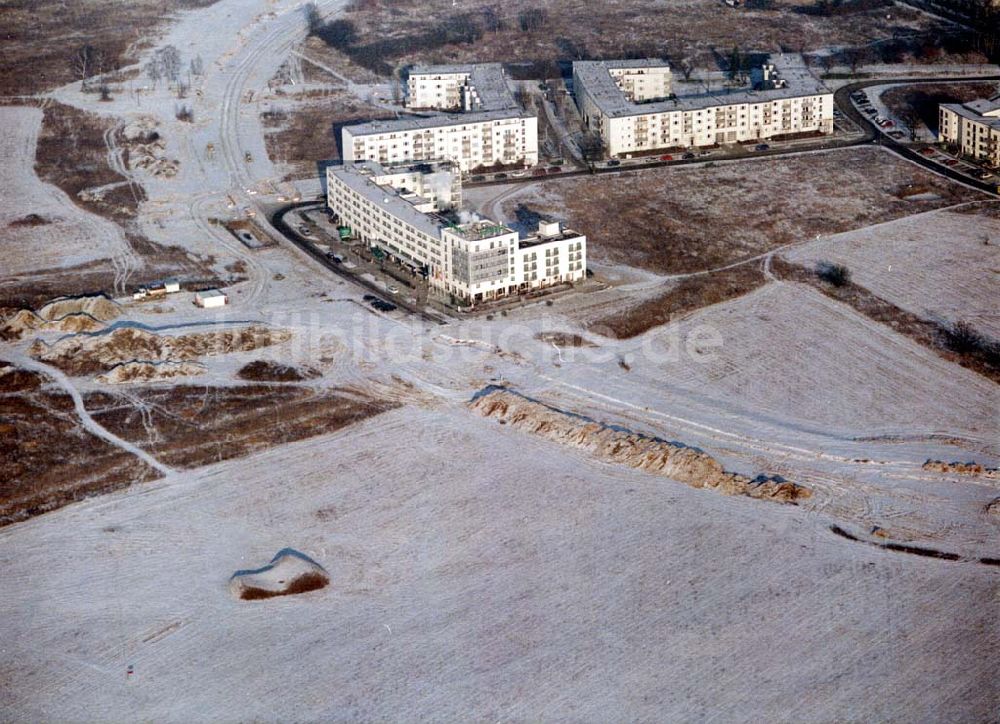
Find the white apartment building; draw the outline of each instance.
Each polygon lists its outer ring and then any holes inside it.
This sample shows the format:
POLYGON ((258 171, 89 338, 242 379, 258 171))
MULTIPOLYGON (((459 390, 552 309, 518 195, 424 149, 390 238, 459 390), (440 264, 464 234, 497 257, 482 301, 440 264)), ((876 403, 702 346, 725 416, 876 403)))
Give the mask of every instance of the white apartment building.
MULTIPOLYGON (((416 179, 412 174, 422 172, 414 166, 405 170, 387 169, 373 161, 327 168, 328 206, 340 216, 341 224, 351 228, 354 236, 370 246, 381 248, 396 260, 416 270, 426 267, 431 287, 473 304, 557 284, 580 281, 586 276, 586 238, 553 222, 540 223, 537 232, 525 238, 504 225, 481 219, 465 223, 455 223, 440 215, 445 199, 456 199, 456 193, 440 191, 436 202, 416 190, 440 189, 460 183, 459 174, 453 173, 452 183, 446 184, 440 179, 416 179)), ((448 172, 445 166, 433 165, 427 173, 440 174, 448 172)))
POLYGON ((429 117, 418 117, 387 121, 377 121, 345 127, 342 131, 343 158, 347 163, 373 159, 384 165, 436 159, 447 159, 456 163, 466 173, 482 168, 498 168, 502 166, 528 167, 538 164, 538 141, 537 118, 519 109, 508 86, 500 63, 483 64, 428 66, 412 68, 407 83, 407 106, 416 109, 459 112, 429 117))
POLYGON ((1000 95, 988 100, 982 99, 963 104, 940 104, 939 109, 939 139, 943 142, 953 144, 959 147, 962 154, 984 161, 993 166, 1000 166, 1000 95))
POLYGON ((664 91, 670 92, 669 69, 659 60, 588 61, 573 63, 574 91, 585 125, 601 135, 607 155, 614 157, 654 152, 661 149, 710 146, 721 144, 758 141, 814 132, 828 134, 833 132, 833 93, 812 76, 804 65, 797 65, 785 56, 774 63, 765 64, 755 75, 756 90, 742 90, 710 92, 705 90, 658 100, 664 91))
POLYGON ((469 112, 516 109, 517 105, 507 85, 502 65, 497 62, 483 64, 418 66, 410 70, 407 83, 407 106, 415 109, 469 112))
POLYGON ((538 163, 538 141, 537 118, 518 110, 511 110, 385 121, 376 121, 344 127, 342 131, 343 158, 346 164, 370 159, 383 164, 393 164, 440 159, 451 160, 466 174, 480 168, 503 166, 532 166, 538 163))

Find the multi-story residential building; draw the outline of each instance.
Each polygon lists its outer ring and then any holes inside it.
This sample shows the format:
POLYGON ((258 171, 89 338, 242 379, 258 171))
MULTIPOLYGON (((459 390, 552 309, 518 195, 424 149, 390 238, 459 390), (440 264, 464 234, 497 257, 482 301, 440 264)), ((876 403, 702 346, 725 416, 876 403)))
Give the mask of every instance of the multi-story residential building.
POLYGON ((963 104, 940 104, 939 109, 939 137, 942 142, 956 145, 963 154, 978 160, 984 161, 993 166, 1000 166, 1000 95, 988 100, 982 99, 963 104))
POLYGON ((519 110, 510 110, 384 121, 376 121, 344 127, 342 131, 343 160, 347 163, 368 160, 389 164, 446 159, 455 162, 463 172, 502 166, 532 166, 538 163, 537 134, 537 118, 519 110))
POLYGON ((416 67, 409 73, 407 105, 412 108, 459 112, 443 115, 372 122, 345 127, 342 131, 343 159, 348 162, 372 160, 387 164, 436 159, 452 159, 464 173, 479 169, 534 165, 538 163, 537 118, 519 108, 507 85, 501 64, 487 64, 416 67))
POLYGON ((662 99, 663 92, 670 93, 672 86, 667 65, 657 60, 588 61, 573 63, 574 89, 577 103, 587 127, 601 135, 606 153, 611 157, 648 153, 668 148, 681 148, 756 141, 814 133, 833 133, 833 94, 811 75, 804 64, 797 64, 787 57, 780 57, 753 73, 754 90, 733 89, 729 92, 703 90, 662 99))
POLYGON ((553 285, 580 281, 586 276, 586 237, 552 222, 540 223, 537 232, 524 238, 508 227, 485 219, 456 223, 458 215, 452 212, 451 219, 440 213, 460 195, 460 176, 441 165, 428 165, 423 172, 418 166, 404 169, 385 168, 373 161, 327 168, 328 204, 355 236, 370 246, 380 248, 395 260, 415 270, 425 270, 430 286, 472 304, 553 285), (428 189, 436 189, 433 198, 428 189))
POLYGON ((425 66, 414 67, 410 70, 407 83, 407 106, 416 109, 433 109, 447 111, 471 112, 515 109, 517 105, 507 85, 502 65, 498 63, 425 66))

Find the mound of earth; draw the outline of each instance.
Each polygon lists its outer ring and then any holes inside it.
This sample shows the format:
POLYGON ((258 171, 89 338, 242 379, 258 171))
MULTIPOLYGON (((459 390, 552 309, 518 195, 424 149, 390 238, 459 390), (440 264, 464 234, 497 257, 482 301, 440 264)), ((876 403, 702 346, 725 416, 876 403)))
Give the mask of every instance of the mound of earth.
POLYGON ((308 556, 292 548, 286 548, 278 552, 268 565, 258 569, 240 570, 234 573, 229 582, 229 590, 236 598, 244 600, 256 600, 308 592, 322 588, 329 584, 329 576, 323 567, 308 556))
POLYGON ((237 376, 244 380, 262 382, 295 382, 318 378, 321 374, 316 370, 308 367, 300 369, 294 366, 286 365, 269 360, 254 360, 247 364, 237 372, 237 376))
POLYGON ((35 213, 29 213, 29 214, 14 220, 8 223, 8 227, 34 227, 51 224, 51 220, 45 217, 35 213))
POLYGON ((83 297, 61 298, 49 302, 36 311, 29 309, 9 310, 0 329, 0 339, 11 340, 20 339, 25 333, 33 331, 58 331, 74 333, 97 331, 105 327, 105 323, 118 317, 121 313, 121 306, 103 294, 83 297))
POLYGON ((535 339, 562 347, 597 347, 594 343, 579 334, 562 332, 541 332, 535 335, 535 339))
POLYGON ((254 350, 286 341, 292 336, 287 330, 276 330, 256 325, 241 328, 170 336, 135 327, 120 327, 106 334, 87 335, 83 334, 65 338, 50 344, 38 339, 29 350, 34 357, 51 364, 70 375, 88 375, 107 372, 126 362, 177 362, 194 360, 203 355, 215 355, 254 350))
POLYGON ((121 315, 122 307, 104 294, 89 296, 58 298, 46 304, 37 311, 39 316, 49 321, 55 321, 68 315, 83 313, 103 322, 108 322, 121 315))
POLYGON ((199 375, 206 371, 206 366, 200 363, 188 361, 178 362, 144 362, 135 361, 120 364, 96 378, 98 382, 109 384, 122 384, 134 382, 142 382, 199 375))
POLYGON ((718 461, 699 449, 633 432, 620 427, 604 424, 578 415, 566 413, 504 388, 489 387, 471 401, 470 406, 485 417, 493 418, 516 429, 523 430, 566 445, 583 449, 603 460, 625 465, 668 478, 698 488, 714 489, 728 495, 741 495, 793 504, 812 495, 808 489, 778 477, 760 476, 753 478, 725 471, 718 461))
POLYGON ((996 468, 989 468, 974 462, 955 462, 947 463, 943 461, 929 459, 922 466, 923 470, 947 474, 955 474, 973 476, 1000 477, 1000 471, 996 468))

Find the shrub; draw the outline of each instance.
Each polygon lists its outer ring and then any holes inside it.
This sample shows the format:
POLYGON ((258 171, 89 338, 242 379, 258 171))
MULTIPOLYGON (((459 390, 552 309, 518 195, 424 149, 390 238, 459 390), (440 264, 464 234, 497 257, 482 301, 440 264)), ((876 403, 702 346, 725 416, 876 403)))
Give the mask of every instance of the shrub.
POLYGON ((821 262, 817 265, 816 274, 820 279, 831 284, 836 287, 842 287, 851 282, 851 272, 846 266, 827 262, 821 262))

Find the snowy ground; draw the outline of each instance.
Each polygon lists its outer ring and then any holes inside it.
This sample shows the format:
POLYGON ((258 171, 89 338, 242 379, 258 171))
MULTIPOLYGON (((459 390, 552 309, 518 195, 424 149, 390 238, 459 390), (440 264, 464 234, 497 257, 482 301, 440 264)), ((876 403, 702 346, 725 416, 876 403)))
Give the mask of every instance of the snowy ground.
MULTIPOLYGON (((248 281, 228 290, 233 304, 220 311, 197 309, 186 292, 154 304, 129 304, 118 323, 143 323, 173 334, 196 326, 263 323, 293 332, 291 340, 260 352, 207 357, 199 384, 230 385, 242 364, 261 357, 322 370, 314 386, 361 388, 402 407, 338 432, 192 471, 170 469, 158 482, 82 502, 1 530, 0 720, 408 719, 733 720, 984 720, 994 715, 1000 642, 994 616, 999 569, 977 560, 997 556, 998 518, 983 511, 1000 492, 995 478, 925 472, 926 458, 999 463, 996 386, 806 288, 780 282, 629 341, 590 336, 593 347, 560 349, 537 338, 543 332, 582 332, 577 320, 623 292, 641 297, 663 281, 652 274, 608 268, 623 287, 445 325, 372 310, 359 290, 284 245, 252 253, 206 220, 267 196, 277 174, 264 153, 257 101, 245 103, 247 89, 259 94, 305 30, 295 2, 224 1, 185 16, 162 41, 206 62, 192 125, 173 119, 174 97, 163 88, 99 104, 68 86, 59 100, 123 118, 152 114, 181 170, 173 180, 139 176, 149 195, 141 216, 150 238, 245 264, 248 281), (508 428, 469 412, 464 404, 479 388, 498 380, 565 410, 700 447, 741 474, 778 473, 814 492, 799 508, 725 496, 671 483, 508 428), (289 545, 312 557, 332 574, 329 588, 269 601, 236 601, 225 588, 233 571, 259 565, 289 545), (833 535, 833 523, 866 540, 876 525, 893 541, 954 553, 963 560, 938 560, 878 548, 833 535)), ((958 299, 914 275, 912 260, 899 260, 913 289, 941 310, 958 299)), ((54 377, 77 394, 106 388, 94 379, 54 377)), ((21 359, 31 339, 0 347, 0 358, 21 359)), ((941 265, 946 258, 922 237, 917 248, 941 265)))
POLYGON ((96 260, 111 258, 122 253, 127 246, 120 228, 115 224, 81 209, 59 189, 40 180, 34 170, 36 145, 43 112, 37 108, 2 106, 0 110, 0 126, 6 130, 0 137, 0 220, 0 251, 4 276, 73 266, 96 260), (52 223, 37 226, 23 225, 9 226, 29 214, 35 214, 52 223))
POLYGON ((1000 271, 1000 220, 983 215, 946 212, 931 212, 852 232, 825 237, 784 253, 789 260, 811 266, 820 261, 844 264, 851 270, 852 280, 893 304, 928 319, 949 323, 965 321, 995 339, 1000 339, 1000 312, 997 305, 998 275, 1000 271))
POLYGON ((330 439, 315 439, 134 492, 98 499, 2 532, 6 584, 1 594, 7 632, 0 706, 17 719, 371 719, 564 719, 587 720, 697 718, 796 720, 945 718, 983 719, 996 703, 991 656, 1000 644, 989 603, 996 591, 996 572, 979 565, 909 558, 836 538, 824 528, 822 514, 719 496, 600 465, 461 413, 407 409, 330 439), (298 597, 261 602, 236 602, 225 588, 230 573, 268 558, 292 541, 331 572, 331 587, 298 597))

